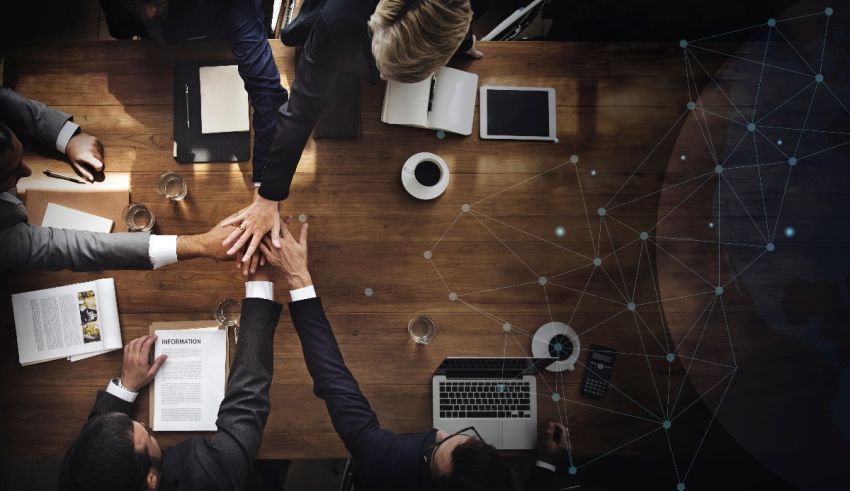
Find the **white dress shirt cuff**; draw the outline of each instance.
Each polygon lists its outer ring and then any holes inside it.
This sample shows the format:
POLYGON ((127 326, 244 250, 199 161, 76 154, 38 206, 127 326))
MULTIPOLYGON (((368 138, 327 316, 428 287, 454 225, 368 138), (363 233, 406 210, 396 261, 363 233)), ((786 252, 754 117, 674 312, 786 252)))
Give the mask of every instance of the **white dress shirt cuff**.
POLYGON ((56 142, 56 149, 60 152, 64 154, 67 146, 70 140, 76 133, 80 127, 75 123, 69 120, 64 125, 61 129, 57 137, 56 142))
POLYGON ((130 391, 124 388, 119 386, 112 381, 111 380, 107 387, 106 392, 123 400, 132 403, 136 400, 138 393, 130 391))
POLYGON ((155 235, 151 234, 149 244, 149 257, 154 270, 164 266, 177 262, 177 235, 155 235))
POLYGON ((262 182, 253 182, 253 186, 256 188, 262 187, 261 186, 262 182))
POLYGON ((294 290, 290 290, 291 300, 293 302, 314 298, 317 296, 313 284, 308 286, 294 290))
POLYGON ((556 466, 553 465, 549 463, 545 462, 541 460, 537 460, 536 462, 536 466, 554 472, 556 471, 556 466))
POLYGON ((245 284, 245 298, 259 298, 271 301, 273 301, 273 283, 269 281, 247 281, 245 284))

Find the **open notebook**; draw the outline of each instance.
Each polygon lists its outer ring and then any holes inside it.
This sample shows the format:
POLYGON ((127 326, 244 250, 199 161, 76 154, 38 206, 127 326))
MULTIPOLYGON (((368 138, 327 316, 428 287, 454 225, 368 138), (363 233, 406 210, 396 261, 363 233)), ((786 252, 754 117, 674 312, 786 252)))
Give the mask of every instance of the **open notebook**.
POLYGON ((447 67, 442 67, 431 77, 417 83, 404 83, 392 81, 387 83, 381 119, 384 123, 413 126, 446 131, 466 135, 471 135, 477 93, 478 75, 447 67))

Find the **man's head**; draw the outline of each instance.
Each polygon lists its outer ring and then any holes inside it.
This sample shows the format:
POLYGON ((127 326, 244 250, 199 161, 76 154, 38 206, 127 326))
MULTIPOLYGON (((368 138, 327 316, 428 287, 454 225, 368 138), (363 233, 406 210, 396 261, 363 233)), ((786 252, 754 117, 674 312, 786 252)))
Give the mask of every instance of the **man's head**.
POLYGON ((133 491, 152 490, 158 488, 160 473, 159 469, 162 455, 161 448, 145 426, 132 420, 124 414, 115 412, 97 416, 87 423, 64 457, 59 482, 60 489, 67 491, 100 490, 104 489, 133 491))
POLYGON ((0 122, 0 192, 14 188, 19 179, 25 177, 30 176, 32 172, 28 165, 24 163, 22 159, 23 153, 23 148, 21 143, 10 129, 2 122, 0 122))
POLYGON ((438 489, 442 491, 482 491, 486 490, 499 491, 511 491, 517 488, 514 474, 501 459, 495 448, 470 435, 464 434, 449 435, 441 430, 437 432, 436 445, 429 460, 431 464, 430 471, 438 489))
POLYGON ((372 51, 382 78, 402 82, 417 82, 423 80, 447 63, 463 41, 472 19, 472 12, 469 0, 380 0, 368 23, 372 34, 372 51))
POLYGON ((143 21, 148 21, 160 16, 164 13, 168 5, 168 0, 119 0, 120 4, 129 12, 133 14, 137 18, 143 21))

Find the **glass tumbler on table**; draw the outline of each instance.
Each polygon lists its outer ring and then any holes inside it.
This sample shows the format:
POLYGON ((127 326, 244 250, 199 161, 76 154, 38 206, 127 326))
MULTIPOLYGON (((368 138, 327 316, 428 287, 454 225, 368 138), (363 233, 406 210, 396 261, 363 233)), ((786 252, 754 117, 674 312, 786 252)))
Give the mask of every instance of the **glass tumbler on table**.
POLYGON ((433 341, 437 333, 437 325, 435 321, 429 317, 424 315, 421 315, 409 321, 408 326, 408 331, 410 336, 416 343, 426 345, 433 341))
POLYGON ((124 210, 122 214, 122 218, 129 231, 150 231, 153 227, 155 223, 155 216, 145 204, 141 203, 130 203, 124 210))
POLYGON ((214 318, 223 329, 233 328, 234 336, 234 341, 238 343, 238 336, 241 313, 241 302, 233 299, 223 299, 218 301, 214 309, 214 318))
POLYGON ((188 187, 185 181, 181 175, 172 171, 162 173, 157 182, 157 192, 162 196, 174 201, 180 201, 184 199, 188 192, 188 187))

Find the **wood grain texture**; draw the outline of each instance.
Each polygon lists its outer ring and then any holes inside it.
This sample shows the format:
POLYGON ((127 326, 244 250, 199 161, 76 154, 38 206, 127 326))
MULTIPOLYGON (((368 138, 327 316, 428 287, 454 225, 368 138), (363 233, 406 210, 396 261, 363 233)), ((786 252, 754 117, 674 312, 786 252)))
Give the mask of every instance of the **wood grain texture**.
MULTIPOLYGON (((583 398, 578 389, 583 371, 540 376, 540 420, 569 420, 573 448, 583 455, 602 454, 652 429, 659 411, 654 378, 682 382, 683 365, 663 363, 665 332, 643 327, 640 319, 663 314, 656 303, 627 291, 650 292, 654 276, 631 260, 616 265, 611 251, 632 259, 644 253, 636 235, 656 223, 658 196, 673 140, 661 138, 669 131, 675 134, 687 100, 679 49, 665 44, 480 43, 486 57, 481 61, 457 60, 453 65, 479 73, 479 84, 555 87, 557 94, 559 143, 481 141, 476 114, 473 136, 436 139, 432 131, 381 124, 379 118, 384 84, 363 84, 361 139, 309 141, 283 210, 310 219, 311 271, 346 359, 385 427, 401 432, 430 429, 430 375, 445 355, 521 355, 530 352, 530 334, 551 319, 567 321, 581 334, 583 349, 596 342, 622 351, 612 382, 619 388, 602 401, 583 398), (443 155, 453 173, 447 193, 435 202, 418 202, 404 193, 398 174, 405 158, 422 150, 443 155), (408 320, 420 312, 432 315, 441 329, 434 344, 415 347, 405 331, 408 320), (634 201, 617 215, 627 226, 612 222, 602 230, 596 213, 627 179, 630 185, 618 195, 618 203, 634 201), (624 308, 630 298, 641 304, 635 317, 624 308), (563 397, 557 406, 548 396, 556 390, 563 397), (564 238, 553 235, 556 225, 567 229, 564 238), (502 330, 503 321, 516 326, 510 335, 502 330), (545 289, 537 282, 539 275, 551 278, 545 289), (461 213, 462 204, 473 204, 474 213, 461 213), (591 261, 599 255, 604 265, 595 269, 591 261), (460 294, 459 302, 448 300, 450 290, 460 294), (422 257, 425 250, 433 251, 432 263, 422 257), (579 165, 568 161, 576 153, 579 165)), ((199 233, 250 201, 250 162, 179 165, 171 158, 171 65, 176 59, 229 59, 226 45, 169 48, 145 42, 32 44, 5 48, 7 84, 28 96, 75 114, 75 120, 105 143, 107 171, 132 171, 131 199, 148 203, 157 217, 157 233, 199 233), (153 184, 163 170, 177 170, 186 177, 190 193, 185 201, 172 205, 157 196, 153 184)), ((71 364, 61 361, 24 368, 19 366, 10 304, 0 305, 0 405, 0 455, 62 455, 85 419, 96 392, 121 370, 118 352, 71 364)), ((207 319, 217 299, 243 295, 243 280, 231 264, 195 259, 159 270, 94 273, 40 272, 7 275, 2 294, 114 276, 124 342, 146 333, 150 322, 207 319)), ((313 396, 298 340, 285 313, 276 332, 272 411, 259 457, 266 458, 319 458, 345 455, 321 402, 313 396)), ((286 87, 294 77, 292 50, 271 42, 286 87)), ((27 150, 26 158, 37 173, 44 168, 67 169, 54 155, 27 150)), ((146 421, 146 394, 142 394, 135 416, 146 421)), ((171 445, 186 435, 162 434, 160 441, 171 445)), ((288 297, 283 283, 276 284, 276 299, 288 297)), ((640 452, 641 446, 628 446, 620 452, 640 452)), ((675 314, 678 303, 664 306, 675 314)))

